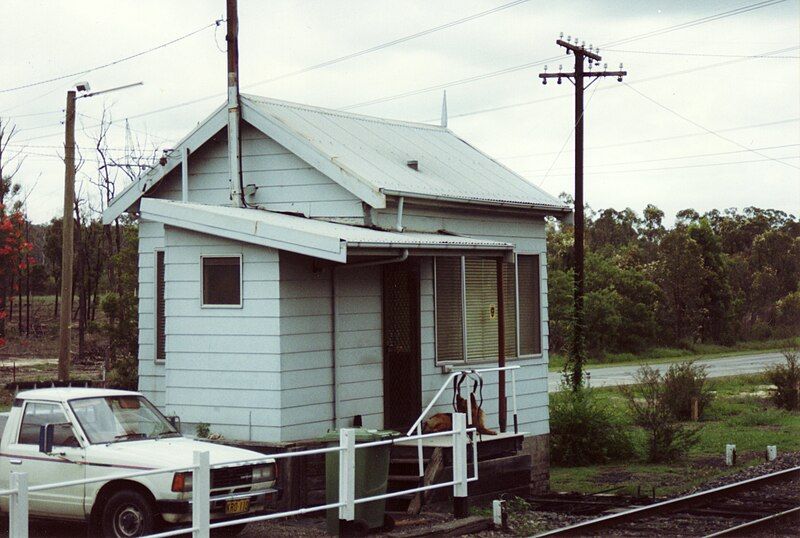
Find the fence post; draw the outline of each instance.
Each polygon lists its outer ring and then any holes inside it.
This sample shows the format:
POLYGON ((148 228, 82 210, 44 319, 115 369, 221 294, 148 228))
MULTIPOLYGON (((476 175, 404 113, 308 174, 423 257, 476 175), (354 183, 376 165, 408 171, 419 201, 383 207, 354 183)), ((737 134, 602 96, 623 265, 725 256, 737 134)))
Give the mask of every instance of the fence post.
POLYGON ((10 496, 9 503, 9 534, 10 538, 28 538, 28 482, 27 473, 12 472, 10 476, 10 485, 12 489, 17 490, 10 496))
POLYGON ((453 487, 453 512, 455 517, 460 518, 467 517, 468 513, 467 498, 468 487, 467 476, 467 450, 468 438, 466 429, 467 425, 467 418, 465 414, 461 413, 453 413, 453 451, 452 455, 453 459, 453 480, 455 483, 453 487))
POLYGON ((195 467, 192 472, 192 527, 194 528, 193 535, 194 538, 209 538, 210 532, 209 528, 210 520, 210 476, 209 455, 209 451, 194 451, 193 463, 195 467))
POLYGON ((339 519, 340 531, 348 526, 346 522, 352 522, 355 518, 355 473, 356 469, 355 446, 355 435, 354 430, 344 428, 340 430, 340 447, 345 449, 339 453, 339 502, 344 504, 339 507, 339 519))

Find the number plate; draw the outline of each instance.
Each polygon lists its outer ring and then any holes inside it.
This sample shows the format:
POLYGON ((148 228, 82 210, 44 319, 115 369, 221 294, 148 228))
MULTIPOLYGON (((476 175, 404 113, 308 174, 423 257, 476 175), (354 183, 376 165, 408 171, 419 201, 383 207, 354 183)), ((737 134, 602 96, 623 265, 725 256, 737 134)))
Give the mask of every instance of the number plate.
POLYGON ((249 509, 250 499, 240 499, 238 500, 232 500, 226 501, 225 512, 226 515, 238 514, 247 512, 249 509))

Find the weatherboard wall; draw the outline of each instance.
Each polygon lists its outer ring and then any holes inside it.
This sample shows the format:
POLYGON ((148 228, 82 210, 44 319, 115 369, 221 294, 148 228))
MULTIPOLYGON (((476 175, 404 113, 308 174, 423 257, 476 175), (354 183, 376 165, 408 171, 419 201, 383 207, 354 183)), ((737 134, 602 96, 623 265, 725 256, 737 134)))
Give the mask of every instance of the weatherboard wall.
MULTIPOLYGON (((243 184, 257 186, 256 194, 247 199, 248 203, 257 204, 262 208, 297 213, 313 217, 324 217, 363 220, 363 213, 361 201, 342 187, 257 129, 245 123, 242 130, 242 164, 243 184)), ((229 190, 229 179, 226 130, 222 130, 189 156, 189 190, 188 197, 190 202, 214 205, 231 205, 229 190)), ((180 166, 168 174, 152 196, 174 200, 181 200, 181 173, 180 166)))
POLYGON ((165 226, 165 299, 166 324, 165 409, 168 414, 177 414, 187 427, 202 422, 209 423, 212 431, 231 439, 270 441, 280 441, 281 413, 279 258, 276 250, 165 226), (202 256, 230 256, 242 256, 242 304, 240 308, 202 306, 202 256))
POLYGON ((164 248, 164 226, 160 223, 144 220, 140 220, 138 230, 139 234, 138 257, 139 282, 138 295, 138 327, 139 389, 155 404, 163 409, 165 395, 164 376, 164 365, 155 361, 155 251, 164 248))
POLYGON ((347 268, 339 265, 334 274, 333 265, 308 257, 286 252, 280 252, 282 412, 282 441, 317 437, 333 426, 334 408, 333 392, 334 378, 338 392, 338 426, 350 426, 354 415, 361 414, 366 427, 379 428, 383 424, 382 391, 382 360, 380 267, 347 268), (334 375, 332 281, 335 277, 336 370, 334 375))

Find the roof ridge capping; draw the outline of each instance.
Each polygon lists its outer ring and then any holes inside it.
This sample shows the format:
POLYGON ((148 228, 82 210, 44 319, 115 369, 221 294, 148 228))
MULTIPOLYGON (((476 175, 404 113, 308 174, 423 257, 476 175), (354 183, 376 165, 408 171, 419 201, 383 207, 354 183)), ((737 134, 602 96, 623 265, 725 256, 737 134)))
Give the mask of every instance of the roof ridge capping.
POLYGON ((393 124, 407 127, 427 129, 444 132, 451 132, 448 128, 434 124, 419 122, 355 113, 343 110, 322 107, 295 102, 287 101, 251 94, 242 93, 241 97, 252 102, 298 109, 317 113, 349 118, 368 122, 393 124))

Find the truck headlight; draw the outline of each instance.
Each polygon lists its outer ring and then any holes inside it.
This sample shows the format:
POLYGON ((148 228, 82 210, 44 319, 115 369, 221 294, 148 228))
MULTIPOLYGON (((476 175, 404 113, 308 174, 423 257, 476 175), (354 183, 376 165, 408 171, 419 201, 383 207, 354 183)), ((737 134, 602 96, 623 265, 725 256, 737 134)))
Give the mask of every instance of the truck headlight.
POLYGON ((192 491, 192 472, 179 472, 174 474, 173 480, 172 482, 171 491, 176 492, 188 492, 192 491))
POLYGON ((252 481, 255 482, 271 481, 276 479, 276 467, 275 463, 268 463, 270 464, 258 465, 254 466, 252 472, 252 481))

